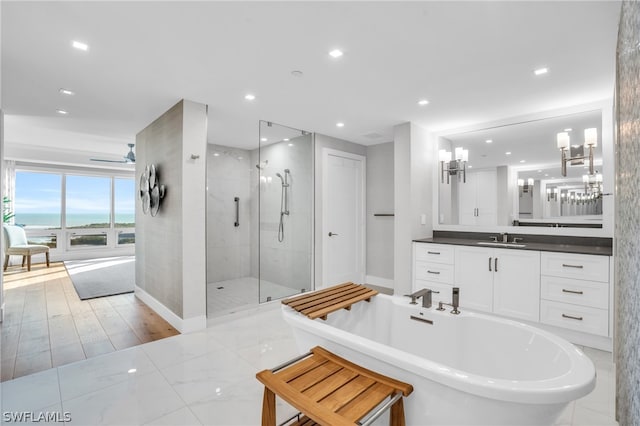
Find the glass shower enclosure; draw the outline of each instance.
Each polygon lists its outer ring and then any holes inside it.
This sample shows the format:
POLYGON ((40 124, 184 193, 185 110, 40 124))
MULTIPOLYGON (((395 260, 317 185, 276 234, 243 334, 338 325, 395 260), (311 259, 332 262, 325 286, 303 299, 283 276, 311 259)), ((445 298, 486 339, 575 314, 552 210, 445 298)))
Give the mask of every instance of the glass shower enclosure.
POLYGON ((314 138, 312 133, 265 121, 259 121, 259 141, 256 149, 245 149, 209 144, 207 155, 207 316, 213 317, 230 313, 313 289, 313 242, 314 138))

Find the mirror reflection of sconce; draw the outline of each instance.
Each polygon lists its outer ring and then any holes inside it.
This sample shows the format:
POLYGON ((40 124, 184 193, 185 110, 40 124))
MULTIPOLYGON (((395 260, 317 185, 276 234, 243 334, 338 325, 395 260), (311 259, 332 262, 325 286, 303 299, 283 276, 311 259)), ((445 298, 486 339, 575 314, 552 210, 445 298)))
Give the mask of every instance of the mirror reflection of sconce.
POLYGON ((140 178, 140 185, 139 194, 142 205, 142 210, 144 214, 150 213, 151 216, 155 217, 158 213, 161 201, 164 197, 166 193, 166 188, 164 184, 160 184, 159 177, 155 164, 145 166, 140 178))
POLYGON ((463 183, 466 183, 466 166, 468 159, 468 150, 466 150, 461 147, 457 147, 455 150, 455 159, 452 159, 452 153, 445 150, 439 150, 439 154, 441 177, 441 182, 444 183, 444 176, 447 175, 447 184, 450 184, 450 176, 457 176, 460 183, 461 179, 463 183))
POLYGON ((597 141, 598 137, 597 132, 597 128, 589 128, 584 130, 584 145, 580 145, 570 146, 570 138, 568 132, 561 132, 557 134, 557 148, 561 150, 561 154, 562 176, 567 176, 567 162, 571 162, 571 165, 583 165, 585 159, 589 159, 589 175, 595 175, 594 164, 594 149, 597 145, 597 141), (584 148, 588 148, 589 152, 588 157, 584 153, 584 148), (570 150, 570 157, 567 157, 567 150, 570 150))
POLYGON ((583 175, 583 182, 585 186, 585 193, 598 195, 599 197, 602 193, 602 183, 603 179, 602 174, 596 174, 595 176, 583 175))
POLYGON ((525 179, 518 179, 519 192, 519 196, 522 197, 524 193, 529 193, 530 196, 533 197, 533 193, 534 179, 532 178, 528 178, 526 184, 524 180, 525 179))
POLYGON ((546 189, 547 197, 547 201, 550 202, 551 200, 556 201, 558 201, 558 196, 559 190, 556 186, 556 188, 548 188, 546 189))

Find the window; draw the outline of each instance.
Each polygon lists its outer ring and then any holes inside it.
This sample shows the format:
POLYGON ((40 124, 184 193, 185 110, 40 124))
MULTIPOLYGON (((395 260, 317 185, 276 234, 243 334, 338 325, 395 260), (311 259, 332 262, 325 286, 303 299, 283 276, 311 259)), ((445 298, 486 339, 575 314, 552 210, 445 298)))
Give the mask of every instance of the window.
POLYGON ((62 192, 61 187, 62 177, 60 174, 27 172, 20 171, 16 172, 15 185, 15 198, 14 203, 15 223, 29 229, 39 228, 42 229, 56 229, 61 227, 61 202, 62 192))
POLYGON ((66 202, 65 221, 67 229, 90 228, 109 228, 111 222, 110 218, 111 214, 111 178, 107 177, 96 177, 68 175, 66 178, 66 202))
POLYGON ((135 227, 135 184, 133 179, 114 178, 114 214, 115 218, 114 223, 116 228, 129 227, 135 227))

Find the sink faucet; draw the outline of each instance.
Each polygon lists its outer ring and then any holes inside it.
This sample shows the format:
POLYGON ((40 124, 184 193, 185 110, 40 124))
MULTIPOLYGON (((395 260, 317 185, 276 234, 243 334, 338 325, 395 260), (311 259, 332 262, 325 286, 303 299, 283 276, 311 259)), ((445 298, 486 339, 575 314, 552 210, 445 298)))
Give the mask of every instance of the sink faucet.
POLYGON ((432 304, 432 293, 439 293, 439 291, 435 291, 430 289, 424 288, 406 296, 411 298, 410 304, 417 304, 417 298, 422 297, 422 308, 431 308, 432 304))
POLYGON ((453 308, 451 312, 451 313, 456 315, 460 313, 458 309, 459 305, 459 287, 453 287, 452 294, 452 302, 451 304, 440 301, 437 310, 441 311, 445 310, 444 306, 450 306, 453 308))
POLYGON ((506 232, 501 234, 502 241, 503 243, 507 243, 508 241, 508 232, 507 234, 506 232))

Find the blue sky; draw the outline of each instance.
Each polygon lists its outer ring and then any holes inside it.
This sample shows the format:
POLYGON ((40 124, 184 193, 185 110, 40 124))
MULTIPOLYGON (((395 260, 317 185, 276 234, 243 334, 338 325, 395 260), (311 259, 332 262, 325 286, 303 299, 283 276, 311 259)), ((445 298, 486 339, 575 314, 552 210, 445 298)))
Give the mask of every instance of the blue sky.
MULTIPOLYGON (((59 214, 61 210, 61 192, 62 178, 60 174, 21 172, 16 172, 15 213, 32 213, 59 214)), ((67 191, 66 195, 67 213, 72 214, 110 214, 110 177, 98 177, 67 175, 66 179, 67 191)), ((116 178, 115 183, 116 214, 133 214, 135 210, 135 185, 133 179, 124 179, 116 178)))

